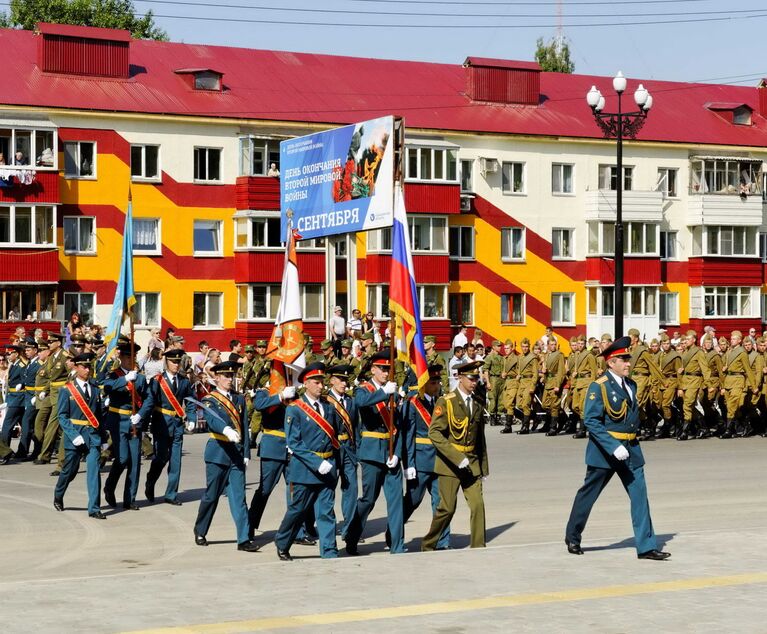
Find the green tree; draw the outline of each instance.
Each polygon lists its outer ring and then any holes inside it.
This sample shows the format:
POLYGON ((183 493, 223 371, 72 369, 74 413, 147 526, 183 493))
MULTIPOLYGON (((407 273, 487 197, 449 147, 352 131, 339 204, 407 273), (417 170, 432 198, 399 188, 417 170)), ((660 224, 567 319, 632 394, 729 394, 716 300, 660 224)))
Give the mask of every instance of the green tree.
POLYGON ((568 44, 562 39, 554 37, 548 44, 545 44, 543 38, 537 38, 536 45, 535 59, 541 67, 543 71, 552 72, 557 72, 571 74, 575 68, 575 64, 570 58, 570 53, 568 44))
POLYGON ((134 38, 143 39, 168 40, 167 32, 156 26, 151 9, 142 17, 136 16, 132 0, 11 0, 9 14, 0 13, 0 26, 33 30, 38 22, 42 22, 121 29, 129 30, 134 38))

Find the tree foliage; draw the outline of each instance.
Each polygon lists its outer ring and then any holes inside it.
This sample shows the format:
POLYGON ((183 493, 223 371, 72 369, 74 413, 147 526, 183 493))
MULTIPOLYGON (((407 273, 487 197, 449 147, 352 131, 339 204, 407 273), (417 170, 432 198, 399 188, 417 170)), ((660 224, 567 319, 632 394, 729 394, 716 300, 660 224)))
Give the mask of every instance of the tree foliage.
POLYGON ((535 59, 541 67, 543 71, 552 72, 557 72, 571 74, 575 68, 575 64, 570 58, 570 53, 568 44, 564 41, 558 38, 554 38, 547 44, 545 44, 543 38, 537 38, 536 45, 535 59))
POLYGON ((136 15, 132 0, 11 0, 9 13, 0 13, 0 26, 33 30, 38 22, 42 22, 129 30, 134 38, 143 39, 168 40, 167 33, 155 24, 153 14, 149 10, 142 18, 136 15))

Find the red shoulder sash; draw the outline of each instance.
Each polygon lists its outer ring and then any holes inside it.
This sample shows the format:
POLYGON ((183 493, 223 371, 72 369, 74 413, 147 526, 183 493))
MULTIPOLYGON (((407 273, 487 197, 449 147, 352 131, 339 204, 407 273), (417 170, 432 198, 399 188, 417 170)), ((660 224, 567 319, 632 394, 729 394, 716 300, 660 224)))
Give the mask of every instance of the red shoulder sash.
POLYGON ((98 430, 99 426, 99 422, 82 395, 73 382, 68 382, 66 387, 72 395, 75 402, 81 410, 83 414, 93 428, 98 430))
POLYGON ((157 377, 158 382, 163 393, 178 416, 183 418, 184 414, 184 411, 181 405, 173 393, 170 386, 163 375, 159 374, 157 377))
POLYGON ((312 421, 320 427, 325 434, 329 437, 334 448, 339 449, 340 445, 335 431, 331 424, 321 416, 311 407, 307 403, 301 399, 297 399, 293 404, 300 408, 312 421))
POLYGON ((432 419, 431 415, 423 404, 418 397, 413 397, 411 400, 417 411, 425 423, 427 427, 430 427, 432 419))
POLYGON ((349 415, 345 408, 329 393, 328 399, 335 409, 338 414, 341 418, 353 444, 354 442, 354 433, 353 424, 349 415))
MULTIPOLYGON (((390 434, 394 435, 397 433, 397 429, 393 424, 390 411, 383 400, 382 402, 377 403, 373 406, 376 410, 383 420, 386 427, 390 434)), ((361 387, 372 393, 376 391, 376 388, 368 382, 361 384, 361 387)))
POLYGON ((208 396, 216 400, 224 409, 226 411, 232 422, 236 431, 241 434, 241 426, 239 414, 232 401, 226 398, 216 391, 212 391, 208 396))
MULTIPOLYGON (((137 409, 141 408, 143 404, 143 401, 136 389, 134 382, 126 382, 126 388, 131 395, 135 403, 137 409)), ((119 378, 126 375, 122 370, 122 368, 117 368, 115 372, 119 378)))

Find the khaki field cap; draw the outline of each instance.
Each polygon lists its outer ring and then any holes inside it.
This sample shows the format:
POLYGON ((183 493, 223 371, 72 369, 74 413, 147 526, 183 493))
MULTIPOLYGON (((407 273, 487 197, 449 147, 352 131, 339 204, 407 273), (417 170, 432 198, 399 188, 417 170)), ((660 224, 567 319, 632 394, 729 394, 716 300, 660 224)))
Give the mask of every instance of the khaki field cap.
POLYGON ((628 334, 629 336, 640 337, 640 333, 638 329, 634 328, 630 328, 632 329, 629 329, 628 334))

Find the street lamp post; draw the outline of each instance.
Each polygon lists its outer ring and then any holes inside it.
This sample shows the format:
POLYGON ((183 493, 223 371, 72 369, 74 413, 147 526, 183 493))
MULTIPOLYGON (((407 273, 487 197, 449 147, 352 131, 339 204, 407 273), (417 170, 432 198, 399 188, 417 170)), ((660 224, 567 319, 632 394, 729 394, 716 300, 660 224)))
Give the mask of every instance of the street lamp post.
POLYGON ((623 137, 634 138, 643 125, 652 104, 652 97, 641 83, 633 95, 639 111, 622 113, 622 94, 626 91, 627 81, 620 70, 613 79, 613 87, 617 95, 617 112, 611 113, 604 112, 605 98, 594 85, 587 94, 586 99, 593 112, 596 121, 604 133, 605 138, 615 138, 617 142, 617 169, 615 243, 614 272, 615 276, 614 293, 614 339, 623 335, 624 300, 624 281, 623 277, 624 251, 624 230, 622 214, 623 184, 623 137))

